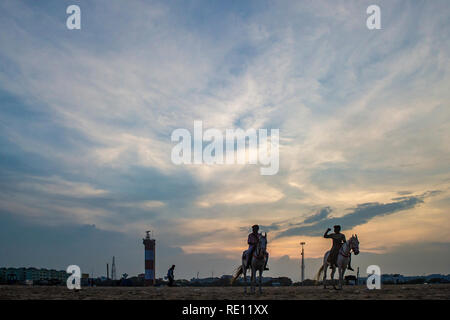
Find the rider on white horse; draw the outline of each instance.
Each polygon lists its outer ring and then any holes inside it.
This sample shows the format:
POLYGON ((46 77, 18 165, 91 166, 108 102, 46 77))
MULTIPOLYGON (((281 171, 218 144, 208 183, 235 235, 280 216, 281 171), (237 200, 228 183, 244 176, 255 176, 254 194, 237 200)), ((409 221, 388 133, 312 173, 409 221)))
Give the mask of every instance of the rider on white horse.
MULTIPOLYGON (((259 240, 260 234, 258 233, 259 229, 259 225, 253 225, 252 227, 252 231, 253 232, 248 235, 248 240, 249 248, 245 251, 246 261, 246 266, 250 266, 251 261, 253 254, 253 252, 259 240)), ((266 258, 264 268, 264 270, 270 270, 267 266, 269 255, 270 254, 266 253, 266 258)))
MULTIPOLYGON (((327 230, 324 234, 324 238, 330 238, 333 240, 333 244, 328 257, 328 261, 331 266, 336 265, 338 256, 339 255, 339 251, 342 245, 346 242, 346 238, 344 234, 340 233, 341 227, 340 225, 335 225, 334 228, 334 233, 332 234, 328 234, 328 232, 332 230, 329 227, 327 230)), ((351 255, 349 258, 348 269, 352 271, 354 271, 354 270, 351 266, 351 255)))

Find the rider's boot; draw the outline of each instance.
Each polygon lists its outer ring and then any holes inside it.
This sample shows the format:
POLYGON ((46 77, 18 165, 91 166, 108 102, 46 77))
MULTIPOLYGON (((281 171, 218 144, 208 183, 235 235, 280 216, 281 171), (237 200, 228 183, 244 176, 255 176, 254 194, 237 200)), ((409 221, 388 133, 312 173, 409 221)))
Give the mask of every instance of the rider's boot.
POLYGON ((351 255, 349 260, 347 269, 353 271, 355 270, 351 267, 351 255))

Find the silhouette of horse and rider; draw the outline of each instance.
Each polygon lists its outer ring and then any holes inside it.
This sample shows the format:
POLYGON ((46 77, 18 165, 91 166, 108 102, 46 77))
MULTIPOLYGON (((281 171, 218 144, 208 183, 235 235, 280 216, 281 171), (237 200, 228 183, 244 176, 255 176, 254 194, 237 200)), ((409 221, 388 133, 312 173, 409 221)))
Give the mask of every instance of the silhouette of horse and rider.
POLYGON ((251 293, 255 293, 256 272, 259 271, 259 293, 262 293, 262 274, 264 270, 270 270, 267 266, 269 255, 267 251, 267 235, 266 233, 263 235, 259 233, 259 225, 252 225, 252 233, 249 234, 247 242, 249 246, 248 249, 243 252, 242 257, 242 264, 236 270, 234 275, 232 279, 232 283, 242 274, 244 278, 244 292, 247 293, 247 270, 250 269, 251 271, 251 293))
POLYGON ((331 230, 329 227, 322 237, 332 239, 332 248, 324 254, 323 263, 316 276, 316 281, 318 281, 322 272, 323 272, 323 287, 326 288, 326 276, 328 267, 332 268, 331 279, 333 283, 333 287, 337 289, 334 282, 334 275, 337 267, 339 275, 339 289, 342 289, 344 274, 347 268, 353 271, 353 269, 350 264, 351 262, 351 252, 354 252, 355 256, 359 254, 359 241, 357 235, 354 235, 347 241, 344 234, 340 233, 341 226, 335 224, 334 229, 334 233, 328 234, 331 230))
MULTIPOLYGON (((326 273, 329 266, 332 270, 331 277, 333 281, 333 287, 337 289, 334 284, 334 275, 337 267, 339 272, 339 288, 342 289, 342 285, 344 274, 346 269, 353 270, 351 266, 351 251, 358 255, 359 253, 359 242, 357 235, 353 235, 347 242, 345 235, 340 232, 342 228, 338 225, 334 225, 334 233, 328 234, 332 229, 328 228, 322 237, 332 239, 332 248, 325 253, 323 263, 315 279, 318 280, 322 272, 324 272, 323 281, 324 288, 326 288, 326 273)), ((262 272, 270 269, 267 266, 269 255, 267 251, 267 232, 263 236, 259 231, 259 225, 252 225, 252 232, 248 236, 248 249, 243 252, 242 257, 242 264, 236 270, 232 279, 233 284, 239 276, 243 274, 244 282, 244 292, 247 293, 247 270, 251 269, 251 292, 255 293, 256 275, 257 270, 259 273, 259 293, 261 293, 262 277, 262 272)))

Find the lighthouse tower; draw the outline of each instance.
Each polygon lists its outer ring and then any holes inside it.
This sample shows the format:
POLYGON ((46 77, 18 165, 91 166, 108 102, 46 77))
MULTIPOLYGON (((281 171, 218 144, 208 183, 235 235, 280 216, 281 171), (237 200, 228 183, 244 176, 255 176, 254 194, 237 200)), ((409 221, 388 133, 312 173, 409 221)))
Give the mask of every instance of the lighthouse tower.
POLYGON ((150 231, 146 231, 146 238, 143 239, 143 243, 145 247, 145 284, 146 286, 150 286, 155 284, 155 240, 150 238, 150 231))

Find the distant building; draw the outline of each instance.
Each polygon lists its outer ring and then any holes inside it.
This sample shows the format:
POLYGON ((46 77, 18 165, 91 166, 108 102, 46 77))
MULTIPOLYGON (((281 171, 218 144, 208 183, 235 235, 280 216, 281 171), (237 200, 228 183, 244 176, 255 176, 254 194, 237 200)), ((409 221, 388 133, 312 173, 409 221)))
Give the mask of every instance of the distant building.
POLYGON ((216 277, 209 277, 207 278, 192 278, 190 282, 191 283, 197 285, 210 285, 220 280, 220 278, 216 277))
POLYGON ((394 284, 405 283, 406 281, 405 277, 403 275, 399 274, 382 274, 381 277, 381 282, 384 283, 389 284, 394 284))
POLYGON ((6 283, 10 281, 27 283, 48 280, 46 281, 53 280, 51 281, 65 282, 69 275, 65 270, 59 271, 52 269, 46 269, 44 268, 40 269, 32 267, 28 268, 21 267, 21 268, 4 268, 0 268, 0 283, 6 283))
MULTIPOLYGON (((384 284, 411 284, 426 283, 424 282, 431 283, 450 283, 450 275, 435 274, 431 274, 426 276, 404 276, 400 274, 381 274, 381 282, 384 284)), ((362 277, 358 279, 358 284, 362 285, 366 283, 368 277, 362 277)))

